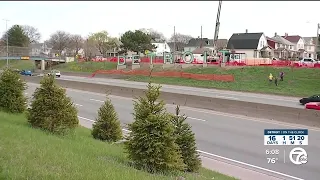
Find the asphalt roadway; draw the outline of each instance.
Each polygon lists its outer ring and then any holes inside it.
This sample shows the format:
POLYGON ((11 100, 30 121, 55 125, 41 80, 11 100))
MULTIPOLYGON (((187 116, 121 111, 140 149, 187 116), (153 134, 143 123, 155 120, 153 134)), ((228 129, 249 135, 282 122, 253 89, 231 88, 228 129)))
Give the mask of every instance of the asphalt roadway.
MULTIPOLYGON (((238 176, 246 180, 256 179, 263 180, 279 179, 310 180, 320 180, 320 144, 320 129, 314 129, 297 125, 259 119, 205 110, 186 107, 181 107, 182 114, 188 115, 188 121, 192 126, 192 128, 196 135, 197 147, 202 156, 209 159, 214 159, 231 166, 230 168, 225 168, 224 172, 220 163, 215 165, 223 173, 235 171, 235 167, 245 169, 270 175, 278 178, 261 178, 262 176, 254 178, 244 178, 244 175, 238 176), (300 166, 292 164, 289 159, 289 151, 294 147, 274 146, 264 146, 263 141, 263 129, 273 129, 275 128, 284 129, 289 128, 309 128, 309 146, 302 147, 308 152, 308 163, 300 166), (268 149, 279 149, 281 153, 277 156, 278 160, 275 164, 267 164, 267 157, 272 157, 266 155, 265 152, 268 149)), ((83 91, 67 89, 68 96, 72 98, 79 111, 78 114, 81 124, 86 127, 90 128, 97 114, 97 110, 102 104, 105 99, 105 95, 83 91)), ((122 125, 133 122, 132 116, 133 108, 132 99, 128 98, 114 96, 110 96, 118 114, 122 125)), ((29 88, 26 92, 27 96, 31 95, 39 84, 28 83, 29 88)), ((173 113, 175 107, 171 105, 167 105, 167 110, 173 113)))
MULTIPOLYGON (((303 108, 305 107, 299 104, 299 98, 281 96, 261 94, 254 93, 240 92, 221 90, 201 88, 189 87, 184 86, 166 85, 162 85, 161 91, 167 92, 171 92, 183 94, 188 94, 192 95, 212 97, 224 99, 237 100, 241 101, 258 103, 265 104, 275 105, 288 107, 299 108, 303 108)), ((147 83, 143 82, 138 82, 128 81, 117 79, 101 78, 93 77, 95 78, 76 76, 61 75, 60 79, 64 80, 85 82, 101 84, 105 84, 123 87, 137 88, 142 89, 146 88, 147 83)))

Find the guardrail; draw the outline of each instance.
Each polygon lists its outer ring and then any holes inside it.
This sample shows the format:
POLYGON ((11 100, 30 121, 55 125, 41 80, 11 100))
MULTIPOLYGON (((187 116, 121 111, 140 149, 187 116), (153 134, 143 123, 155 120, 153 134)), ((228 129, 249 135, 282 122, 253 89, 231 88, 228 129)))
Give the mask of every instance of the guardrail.
MULTIPOLYGON (((287 107, 240 101, 199 96, 165 92, 161 92, 160 99, 164 100, 168 104, 176 104, 191 107, 211 110, 220 112, 236 114, 251 117, 262 118, 266 119, 299 124, 303 125, 316 127, 320 127, 320 111, 302 109, 287 107)), ((61 87, 81 90, 99 93, 106 93, 107 90, 111 95, 133 98, 143 95, 145 90, 136 88, 130 88, 108 85, 102 84, 98 84, 63 80, 57 79, 56 81, 61 87)), ((28 82, 39 83, 42 77, 22 77, 28 82)))

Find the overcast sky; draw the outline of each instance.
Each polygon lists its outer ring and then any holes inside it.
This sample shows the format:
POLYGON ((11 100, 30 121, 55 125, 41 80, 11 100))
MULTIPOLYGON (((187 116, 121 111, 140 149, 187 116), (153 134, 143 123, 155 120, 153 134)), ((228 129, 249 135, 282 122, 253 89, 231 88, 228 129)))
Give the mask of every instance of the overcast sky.
MULTIPOLYGON (((133 30, 143 28, 152 28, 163 33, 168 39, 173 33, 173 26, 176 26, 176 32, 184 34, 188 34, 194 37, 200 36, 201 24, 203 27, 203 37, 213 38, 217 11, 218 1, 195 1, 191 2, 175 1, 126 2, 122 1, 116 2, 105 1, 99 2, 71 2, 67 1, 51 2, 32 2, 28 1, 20 2, 10 2, 0 1, 0 29, 1 35, 6 30, 5 23, 2 19, 9 19, 8 25, 9 27, 15 24, 26 25, 37 27, 42 35, 42 41, 49 38, 51 34, 58 30, 61 30, 76 34, 80 34, 86 36, 90 33, 105 30, 112 36, 118 36, 128 30, 133 30)), ((317 23, 320 23, 320 1, 287 1, 283 2, 275 1, 237 1, 235 2, 227 1, 222 3, 222 8, 220 22, 221 22, 220 29, 219 38, 229 39, 233 33, 245 32, 246 28, 250 32, 263 32, 268 36, 273 36, 276 31, 280 35, 287 33, 292 35, 311 36, 316 36, 317 23)))

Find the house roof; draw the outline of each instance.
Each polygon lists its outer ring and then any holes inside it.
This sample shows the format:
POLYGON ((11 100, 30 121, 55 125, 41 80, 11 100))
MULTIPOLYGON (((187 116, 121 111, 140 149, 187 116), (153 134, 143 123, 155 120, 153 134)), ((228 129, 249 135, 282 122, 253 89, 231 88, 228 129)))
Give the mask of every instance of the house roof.
POLYGON ((194 54, 204 54, 204 53, 206 50, 209 55, 212 51, 212 50, 208 48, 202 48, 204 47, 200 48, 197 48, 191 52, 194 54))
POLYGON ((229 49, 257 49, 258 45, 260 39, 263 34, 264 33, 234 33, 230 38, 228 42, 227 47, 229 49))
POLYGON ((280 43, 287 45, 293 45, 295 44, 282 37, 278 35, 275 36, 271 39, 274 39, 278 41, 280 43))
MULTIPOLYGON (((213 39, 204 38, 200 39, 202 38, 194 38, 190 39, 190 40, 186 46, 187 47, 200 47, 202 44, 202 46, 206 46, 213 47, 213 39)), ((217 48, 223 48, 227 46, 228 40, 226 39, 218 39, 217 42, 217 48)))
POLYGON ((294 35, 292 36, 281 36, 284 38, 289 41, 293 43, 297 43, 300 39, 302 37, 298 35, 294 35))
POLYGON ((313 44, 317 44, 316 43, 317 38, 315 37, 303 37, 304 40, 306 44, 309 44, 312 40, 313 44))
POLYGON ((266 37, 266 39, 271 41, 280 43, 282 42, 279 42, 279 40, 269 37, 266 37))

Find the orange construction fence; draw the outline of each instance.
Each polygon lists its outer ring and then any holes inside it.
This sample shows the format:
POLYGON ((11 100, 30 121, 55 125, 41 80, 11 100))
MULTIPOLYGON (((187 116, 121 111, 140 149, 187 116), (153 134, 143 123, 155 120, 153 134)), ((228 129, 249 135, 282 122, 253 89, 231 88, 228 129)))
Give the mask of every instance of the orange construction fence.
POLYGON ((97 74, 108 74, 127 75, 134 75, 149 76, 151 72, 151 76, 158 77, 173 77, 184 78, 200 80, 210 80, 214 81, 233 82, 234 80, 234 76, 232 75, 227 75, 207 74, 197 74, 189 73, 174 71, 168 71, 154 72, 147 70, 133 70, 129 71, 119 70, 98 70, 92 74, 92 78, 93 77, 97 74))

